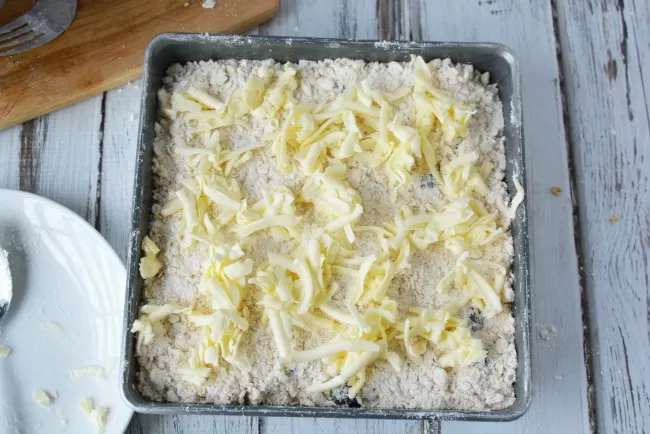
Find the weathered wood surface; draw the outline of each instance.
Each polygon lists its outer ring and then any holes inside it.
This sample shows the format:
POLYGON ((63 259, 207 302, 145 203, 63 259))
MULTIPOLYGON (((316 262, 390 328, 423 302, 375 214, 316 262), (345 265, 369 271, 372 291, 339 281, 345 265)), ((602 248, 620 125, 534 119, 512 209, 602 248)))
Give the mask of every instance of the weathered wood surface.
POLYGON ((559 29, 573 156, 580 214, 581 253, 583 258, 592 353, 596 411, 599 433, 638 433, 650 431, 650 183, 650 74, 650 3, 641 1, 620 0, 616 2, 584 1, 558 1, 559 29))
MULTIPOLYGON (((441 0, 334 0, 286 0, 276 18, 255 31, 262 34, 363 38, 494 41, 509 45, 517 52, 524 79, 524 115, 528 168, 527 198, 530 208, 533 299, 533 406, 520 421, 501 424, 442 422, 444 433, 463 432, 589 432, 589 426, 580 287, 573 228, 573 199, 579 202, 588 305, 592 313, 589 337, 599 350, 593 354, 598 426, 602 432, 641 432, 650 426, 648 404, 648 242, 648 112, 642 73, 649 65, 647 24, 649 17, 647 5, 619 0, 618 6, 574 1, 558 5, 558 26, 554 28, 552 0, 521 2, 513 0, 484 0, 456 2, 441 0), (558 71, 564 71, 570 141, 576 168, 577 199, 571 196, 571 176, 558 71), (557 336, 542 341, 539 331, 556 328, 557 336), (553 185, 564 191, 558 198, 549 192, 553 185), (614 225, 606 219, 615 215, 623 217, 614 225), (558 54, 555 34, 559 34, 561 50, 558 54)), ((67 205, 97 227, 121 256, 126 259, 140 88, 137 82, 13 129, 0 132, 0 187, 33 191, 67 205)), ((398 433, 439 432, 440 425, 408 421, 387 421, 134 415, 128 433, 292 433, 313 432, 398 433)))

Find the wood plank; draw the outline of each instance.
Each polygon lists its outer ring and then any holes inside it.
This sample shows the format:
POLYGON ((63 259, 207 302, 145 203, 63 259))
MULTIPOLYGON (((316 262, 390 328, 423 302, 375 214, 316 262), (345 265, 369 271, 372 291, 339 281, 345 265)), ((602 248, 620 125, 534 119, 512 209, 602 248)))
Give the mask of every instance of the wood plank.
POLYGON ((98 167, 100 160, 100 130, 102 97, 98 96, 23 125, 21 133, 19 185, 21 190, 30 191, 60 203, 94 224, 97 214, 98 167))
POLYGON ((249 418, 234 416, 192 416, 182 415, 164 416, 135 414, 126 432, 129 434, 166 434, 189 433, 193 434, 214 433, 241 434, 259 434, 258 418, 249 418))
MULTIPOLYGON (((140 0, 136 2, 121 0, 79 0, 75 18, 68 30, 54 40, 40 47, 16 55, 0 57, 0 87, 2 94, 0 101, 0 130, 82 100, 135 78, 141 74, 144 50, 151 39, 162 32, 202 32, 235 33, 244 31, 263 22, 273 15, 278 7, 279 0, 219 0, 213 9, 201 8, 201 1, 157 0, 140 0)), ((0 18, 1 25, 10 20, 0 18)))
MULTIPOLYGON (((298 0, 283 0, 279 13, 269 22, 260 26, 260 34, 275 35, 322 37, 340 37, 354 39, 378 39, 377 13, 381 11, 383 16, 392 5, 385 1, 361 0, 355 2, 344 0, 329 1, 325 0, 306 2, 298 0)), ((420 421, 395 421, 305 418, 265 418, 262 427, 261 434, 310 433, 318 434, 333 433, 420 433, 424 427, 420 421)), ((396 15, 393 20, 385 20, 382 29, 383 37, 393 37, 404 28, 402 15, 396 15)))
POLYGON ((353 1, 345 0, 313 0, 309 2, 298 0, 282 0, 279 12, 268 22, 259 26, 259 34, 265 35, 288 36, 333 37, 356 39, 369 39, 377 37, 376 4, 374 0, 357 0, 353 1))
POLYGON ((260 434, 287 434, 291 433, 300 434, 326 434, 337 433, 342 434, 352 433, 359 434, 363 433, 372 434, 421 434, 422 430, 422 424, 418 421, 411 421, 391 420, 383 421, 355 419, 357 420, 345 419, 301 418, 266 418, 260 434))
POLYGON ((19 189, 20 143, 21 133, 22 129, 20 125, 0 132, 0 161, 2 165, 0 168, 0 188, 5 189, 19 189))
POLYGON ((523 78, 524 123, 526 154, 528 166, 527 199, 529 206, 530 229, 533 332, 533 399, 531 409, 517 422, 492 424, 459 422, 442 422, 442 433, 555 432, 580 433, 589 432, 587 386, 583 353, 583 338, 578 267, 574 242, 572 206, 567 152, 563 124, 558 72, 550 2, 519 2, 512 0, 453 2, 442 0, 413 0, 410 10, 415 17, 421 16, 421 37, 426 40, 491 41, 503 43, 513 48, 518 56, 523 78), (539 331, 552 328, 557 329, 557 336, 547 341, 541 339, 539 331), (558 198, 549 189, 559 185, 564 193, 558 198))
POLYGON ((649 105, 650 35, 647 28, 650 18, 650 5, 646 2, 623 0, 617 2, 571 1, 558 2, 558 16, 570 130, 570 140, 575 165, 580 216, 580 229, 591 340, 593 344, 593 366, 597 427, 602 433, 641 433, 650 429, 650 366, 648 360, 650 353, 650 264, 648 257, 650 249, 650 192, 648 181, 650 177, 650 134, 649 105))
POLYGON ((130 234, 135 160, 140 110, 141 80, 136 80, 106 93, 105 99, 103 129, 103 151, 102 155, 99 224, 98 229, 111 245, 122 260, 126 265, 128 243, 130 234))

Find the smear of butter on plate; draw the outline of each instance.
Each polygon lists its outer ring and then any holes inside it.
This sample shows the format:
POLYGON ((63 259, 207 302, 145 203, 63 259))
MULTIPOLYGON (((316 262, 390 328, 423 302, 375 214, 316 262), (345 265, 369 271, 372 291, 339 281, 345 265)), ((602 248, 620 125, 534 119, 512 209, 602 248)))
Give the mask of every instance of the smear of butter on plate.
POLYGON ((42 323, 41 322, 41 327, 43 330, 50 331, 50 332, 62 334, 63 330, 62 326, 55 322, 51 321, 47 321, 42 323))
POLYGON ((12 352, 12 348, 6 345, 0 345, 0 358, 4 358, 8 357, 11 353, 12 352))
POLYGON ((76 368, 71 371, 71 378, 76 379, 88 377, 105 378, 107 373, 103 367, 95 366, 88 366, 86 367, 76 368))

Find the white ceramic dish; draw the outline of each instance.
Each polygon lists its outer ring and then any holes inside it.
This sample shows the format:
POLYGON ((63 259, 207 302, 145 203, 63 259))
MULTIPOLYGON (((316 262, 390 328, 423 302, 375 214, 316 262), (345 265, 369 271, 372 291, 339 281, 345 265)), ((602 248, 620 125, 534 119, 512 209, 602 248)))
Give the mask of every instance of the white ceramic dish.
POLYGON ((8 252, 14 294, 9 312, 0 325, 0 343, 11 347, 13 351, 8 357, 0 360, 0 433, 95 433, 97 429, 78 404, 85 397, 92 397, 95 405, 109 407, 105 434, 124 432, 133 412, 122 399, 119 387, 119 365, 126 274, 124 266, 110 246, 93 227, 73 212, 49 200, 24 192, 0 190, 0 246, 8 252), (76 379, 71 378, 71 370, 89 366, 102 366, 106 371, 106 378, 87 377, 76 379), (55 396, 51 405, 44 407, 35 402, 32 393, 41 389, 55 396))

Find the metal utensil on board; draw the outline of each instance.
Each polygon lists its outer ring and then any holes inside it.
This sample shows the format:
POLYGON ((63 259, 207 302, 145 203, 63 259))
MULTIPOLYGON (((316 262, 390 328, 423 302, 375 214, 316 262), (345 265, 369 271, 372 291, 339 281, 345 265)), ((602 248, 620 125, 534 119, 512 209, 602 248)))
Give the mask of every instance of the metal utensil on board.
POLYGON ((9 23, 0 27, 0 56, 12 55, 38 47, 51 41, 64 32, 71 24, 75 16, 77 5, 77 0, 39 0, 28 12, 9 23))

